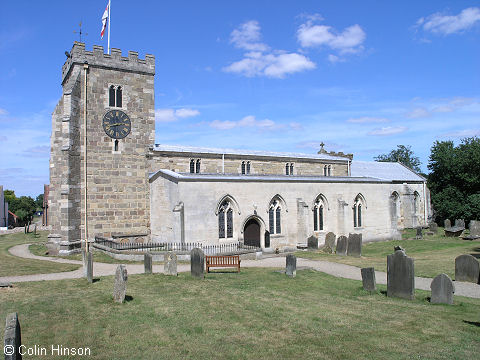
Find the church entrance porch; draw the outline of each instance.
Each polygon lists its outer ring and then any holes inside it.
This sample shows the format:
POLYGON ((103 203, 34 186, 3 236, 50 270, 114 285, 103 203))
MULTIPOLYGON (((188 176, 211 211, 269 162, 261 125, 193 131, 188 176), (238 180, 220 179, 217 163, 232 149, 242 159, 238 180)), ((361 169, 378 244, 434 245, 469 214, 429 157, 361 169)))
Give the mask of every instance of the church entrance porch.
POLYGON ((243 226, 243 239, 245 245, 255 246, 261 248, 265 248, 265 226, 262 220, 256 216, 252 216, 247 218, 243 226))

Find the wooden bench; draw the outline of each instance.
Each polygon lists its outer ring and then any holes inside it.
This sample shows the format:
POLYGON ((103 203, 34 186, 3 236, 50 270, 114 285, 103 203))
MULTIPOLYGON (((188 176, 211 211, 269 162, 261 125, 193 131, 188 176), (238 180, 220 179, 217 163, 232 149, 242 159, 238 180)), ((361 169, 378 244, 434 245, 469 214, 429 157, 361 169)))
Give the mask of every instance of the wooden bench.
POLYGON ((208 273, 210 268, 215 267, 235 267, 237 268, 237 272, 240 272, 240 263, 241 261, 239 255, 220 255, 216 256, 205 256, 206 268, 207 273, 208 273))

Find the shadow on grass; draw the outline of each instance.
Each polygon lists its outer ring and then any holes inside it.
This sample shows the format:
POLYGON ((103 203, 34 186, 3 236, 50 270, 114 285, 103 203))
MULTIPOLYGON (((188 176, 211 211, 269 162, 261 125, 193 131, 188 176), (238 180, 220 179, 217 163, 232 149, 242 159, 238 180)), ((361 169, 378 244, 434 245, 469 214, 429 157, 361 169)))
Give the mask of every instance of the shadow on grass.
POLYGON ((475 322, 464 320, 462 321, 465 323, 479 327, 480 327, 480 322, 475 322))
POLYGON ((133 300, 134 299, 133 297, 129 295, 125 295, 125 302, 129 302, 133 300))
POLYGON ((95 283, 100 281, 100 278, 93 278, 92 281, 92 283, 95 283))

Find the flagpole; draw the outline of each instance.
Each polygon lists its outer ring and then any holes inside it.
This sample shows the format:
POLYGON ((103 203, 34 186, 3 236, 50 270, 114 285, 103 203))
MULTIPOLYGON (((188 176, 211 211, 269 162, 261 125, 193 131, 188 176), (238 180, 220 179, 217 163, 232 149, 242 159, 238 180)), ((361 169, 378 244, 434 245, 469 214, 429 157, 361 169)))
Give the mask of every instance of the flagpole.
POLYGON ((108 7, 108 49, 107 53, 110 54, 110 31, 111 13, 111 1, 109 0, 108 7))

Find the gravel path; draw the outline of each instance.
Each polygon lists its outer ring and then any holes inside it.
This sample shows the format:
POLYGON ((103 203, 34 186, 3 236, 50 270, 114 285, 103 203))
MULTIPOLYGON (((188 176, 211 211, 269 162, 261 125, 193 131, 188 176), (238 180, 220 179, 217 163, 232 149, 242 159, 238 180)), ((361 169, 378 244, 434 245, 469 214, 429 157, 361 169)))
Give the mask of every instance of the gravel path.
MULTIPOLYGON (((297 267, 306 267, 338 277, 356 280, 362 280, 360 268, 354 266, 337 263, 318 260, 310 260, 301 258, 297 258, 297 267)), ((0 277, 0 282, 20 282, 82 278, 84 275, 83 268, 74 271, 55 273, 0 277)), ((36 256, 29 251, 29 244, 22 244, 10 248, 9 252, 13 255, 24 258, 82 265, 81 261, 41 256, 36 256)), ((271 257, 258 260, 242 260, 242 267, 250 267, 285 268, 285 257, 271 257)), ((480 285, 466 282, 454 282, 455 288, 455 295, 476 298, 480 298, 480 285)), ((114 275, 118 264, 110 264, 94 262, 94 277, 114 275)), ((431 278, 415 277, 415 288, 430 291, 431 278)), ((143 264, 126 264, 128 274, 139 274, 144 272, 144 268, 143 264)), ((376 271, 376 280, 377 284, 387 284, 387 274, 384 272, 376 271)), ((178 264, 178 272, 186 272, 190 271, 190 264, 178 264)), ((163 265, 154 265, 152 270, 156 273, 164 273, 163 265)))

